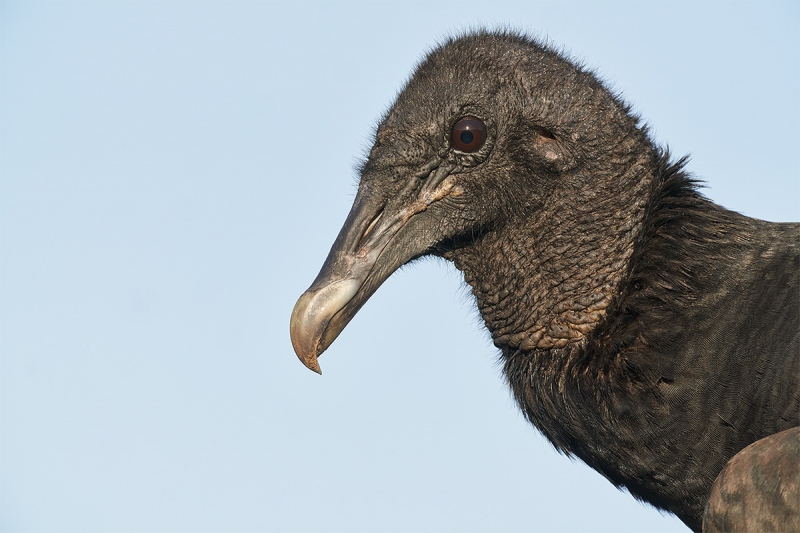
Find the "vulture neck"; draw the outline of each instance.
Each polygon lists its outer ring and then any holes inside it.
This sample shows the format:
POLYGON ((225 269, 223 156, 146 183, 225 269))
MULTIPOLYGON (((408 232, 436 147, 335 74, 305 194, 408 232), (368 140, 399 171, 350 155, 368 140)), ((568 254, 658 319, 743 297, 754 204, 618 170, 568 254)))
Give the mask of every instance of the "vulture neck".
MULTIPOLYGON (((630 163, 626 171, 609 186, 554 191, 542 206, 526 216, 526 209, 518 209, 519 215, 479 237, 469 245, 455 250, 446 255, 462 271, 476 298, 478 307, 496 345, 505 354, 524 352, 535 358, 545 358, 554 363, 585 344, 586 337, 603 318, 628 270, 635 242, 641 230, 654 180, 654 157, 642 157, 630 163)), ((596 179, 592 172, 586 179, 596 179)))
MULTIPOLYGON (((700 380, 686 379, 674 384, 677 375, 697 373, 682 352, 686 336, 673 323, 700 319, 686 295, 713 294, 731 273, 706 268, 700 264, 708 254, 735 257, 731 249, 747 243, 745 218, 716 206, 697 193, 692 182, 682 171, 683 161, 670 166, 667 154, 650 153, 652 157, 628 166, 615 187, 595 188, 600 192, 588 199, 585 191, 568 191, 547 201, 544 207, 483 234, 469 244, 446 254, 464 274, 496 346, 502 351, 505 376, 525 416, 563 453, 577 456, 618 486, 624 486, 635 496, 674 513, 694 530, 699 530, 703 506, 714 477, 727 459, 723 456, 699 456, 696 447, 681 447, 675 435, 720 439, 719 433, 704 434, 691 424, 704 415, 716 386, 712 377, 707 388, 699 391, 700 380), (662 300, 664 291, 672 291, 668 305, 662 300), (686 249, 676 250, 676 237, 686 249), (701 398, 689 406, 685 398, 701 398)), ((734 439, 727 446, 742 448, 734 439)))

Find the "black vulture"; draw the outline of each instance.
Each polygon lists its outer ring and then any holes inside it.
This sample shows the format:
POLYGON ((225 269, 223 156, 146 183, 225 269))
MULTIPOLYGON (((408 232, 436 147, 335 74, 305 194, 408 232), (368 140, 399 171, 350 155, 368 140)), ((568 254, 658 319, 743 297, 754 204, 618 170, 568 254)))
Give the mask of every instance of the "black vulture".
MULTIPOLYGON (((674 160, 667 150, 655 144, 637 116, 591 73, 546 44, 513 32, 477 31, 447 40, 421 62, 377 127, 374 143, 360 170, 360 182, 353 206, 316 280, 296 303, 289 328, 295 352, 308 368, 320 372, 317 357, 330 345, 364 303, 395 270, 420 256, 431 255, 451 260, 462 273, 501 357, 504 374, 524 415, 561 452, 580 459, 638 499, 675 514, 693 530, 700 531, 705 506, 717 475, 730 459, 749 444, 800 424, 800 224, 764 222, 720 207, 698 192, 698 184, 685 169, 686 158, 674 160)), ((786 459, 798 464, 796 449, 786 459)))

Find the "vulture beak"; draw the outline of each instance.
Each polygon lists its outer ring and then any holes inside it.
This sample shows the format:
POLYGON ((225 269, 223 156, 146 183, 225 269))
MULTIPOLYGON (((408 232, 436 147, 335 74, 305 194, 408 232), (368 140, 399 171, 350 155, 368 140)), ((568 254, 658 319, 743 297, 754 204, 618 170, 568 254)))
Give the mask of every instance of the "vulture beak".
POLYGON ((290 335, 295 352, 306 367, 321 374, 318 358, 338 336, 367 300, 392 273, 405 263, 424 252, 426 247, 423 243, 406 243, 402 246, 394 246, 398 233, 414 215, 427 209, 430 204, 448 195, 458 196, 463 192, 443 171, 438 179, 433 179, 420 192, 416 200, 399 209, 387 209, 385 200, 365 189, 359 191, 352 208, 317 277, 309 288, 298 300, 292 312, 290 324, 290 335))
POLYGON ((370 200, 367 195, 359 192, 354 204, 317 277, 309 288, 298 300, 292 312, 290 324, 290 335, 295 352, 306 367, 321 374, 317 358, 337 337, 361 307, 382 283, 399 265, 377 278, 371 275, 377 260, 384 248, 404 222, 395 218, 394 223, 382 221, 384 204, 370 200))

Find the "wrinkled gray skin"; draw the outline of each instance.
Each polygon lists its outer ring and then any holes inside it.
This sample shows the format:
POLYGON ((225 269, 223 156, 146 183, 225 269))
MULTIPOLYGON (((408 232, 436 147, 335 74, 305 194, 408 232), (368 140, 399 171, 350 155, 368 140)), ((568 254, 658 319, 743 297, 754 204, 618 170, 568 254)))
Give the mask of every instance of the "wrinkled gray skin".
POLYGON ((756 221, 723 209, 701 196, 681 167, 653 144, 635 116, 591 75, 542 45, 517 35, 479 33, 448 41, 422 62, 378 127, 352 209, 316 280, 294 307, 290 329, 295 351, 306 366, 320 372, 317 360, 374 291, 400 266, 425 254, 445 257, 462 271, 503 360, 505 375, 524 414, 561 452, 577 456, 635 497, 676 514, 692 529, 700 530, 703 510, 715 477, 735 453, 758 439, 798 425, 800 357, 800 225, 756 221), (487 127, 487 142, 475 153, 462 153, 451 144, 452 125, 467 115, 480 118, 487 127))

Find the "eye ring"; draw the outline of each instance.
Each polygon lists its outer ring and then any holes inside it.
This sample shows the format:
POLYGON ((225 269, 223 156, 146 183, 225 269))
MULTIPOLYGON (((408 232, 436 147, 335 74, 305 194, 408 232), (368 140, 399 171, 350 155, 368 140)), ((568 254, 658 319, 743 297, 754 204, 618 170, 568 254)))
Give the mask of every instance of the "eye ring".
POLYGON ((466 116, 461 118, 454 124, 451 134, 451 144, 457 150, 467 153, 472 153, 477 151, 484 145, 487 135, 486 126, 481 120, 473 116, 466 116))

